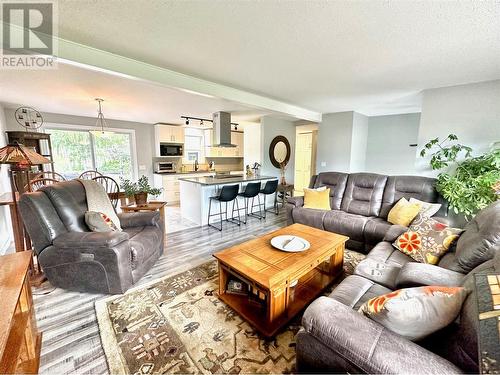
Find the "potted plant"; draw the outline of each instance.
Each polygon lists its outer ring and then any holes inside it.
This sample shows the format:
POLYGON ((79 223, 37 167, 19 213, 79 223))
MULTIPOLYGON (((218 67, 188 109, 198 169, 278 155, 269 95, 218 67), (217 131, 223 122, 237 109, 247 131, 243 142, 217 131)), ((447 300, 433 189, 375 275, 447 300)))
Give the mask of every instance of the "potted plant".
POLYGON ((129 197, 133 196, 135 201, 136 205, 143 205, 147 204, 148 195, 157 196, 161 194, 162 189, 154 188, 149 184, 148 178, 143 174, 136 183, 131 181, 132 180, 120 178, 121 182, 121 187, 126 195, 129 197))
POLYGON ((430 165, 433 170, 447 169, 437 176, 436 188, 449 203, 455 214, 462 214, 467 221, 480 210, 500 198, 498 194, 498 189, 500 182, 500 148, 497 142, 490 151, 472 158, 472 148, 458 143, 458 136, 451 134, 441 142, 438 138, 430 140, 421 151, 420 155, 423 157, 430 153, 430 165))

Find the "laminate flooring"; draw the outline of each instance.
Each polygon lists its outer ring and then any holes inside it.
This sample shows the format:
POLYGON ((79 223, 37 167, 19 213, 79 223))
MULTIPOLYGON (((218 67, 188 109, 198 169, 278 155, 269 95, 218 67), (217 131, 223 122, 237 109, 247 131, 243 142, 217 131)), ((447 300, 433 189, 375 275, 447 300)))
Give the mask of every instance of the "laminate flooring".
MULTIPOLYGON (((101 343, 94 307, 95 301, 107 297, 107 295, 71 292, 59 288, 55 289, 46 281, 41 287, 32 289, 38 327, 43 333, 40 368, 40 374, 109 374, 101 343)), ((165 253, 150 271, 138 282, 137 286, 190 269, 202 263, 213 259, 212 254, 217 251, 262 235, 286 225, 284 208, 279 215, 268 212, 265 220, 249 218, 248 223, 239 227, 230 223, 225 223, 223 232, 205 226, 186 229, 167 234, 165 253)))

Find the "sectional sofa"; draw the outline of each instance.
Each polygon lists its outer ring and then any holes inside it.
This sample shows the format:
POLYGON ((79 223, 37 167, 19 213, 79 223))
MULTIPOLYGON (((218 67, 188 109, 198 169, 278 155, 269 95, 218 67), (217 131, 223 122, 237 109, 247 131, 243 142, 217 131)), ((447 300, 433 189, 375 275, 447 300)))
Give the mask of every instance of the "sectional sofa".
MULTIPOLYGON (((478 342, 479 331, 478 308, 478 298, 485 302, 492 297, 476 296, 475 276, 479 274, 500 274, 500 200, 477 214, 466 226, 455 247, 436 265, 418 263, 393 247, 392 243, 403 228, 394 228, 386 233, 385 240, 376 245, 356 268, 353 275, 347 277, 336 287, 329 297, 321 297, 312 303, 305 311, 302 322, 303 327, 296 337, 297 368, 300 373, 392 373, 427 374, 479 373, 478 342), (390 331, 357 311, 362 304, 371 298, 402 288, 426 285, 463 286, 469 293, 455 322, 418 342, 412 342, 390 331)), ((498 342, 498 330, 494 327, 482 335, 485 341, 498 342)))
POLYGON ((401 228, 395 227, 387 221, 388 213, 395 203, 403 197, 408 199, 412 197, 430 203, 442 203, 441 209, 434 216, 441 217, 447 216, 447 203, 438 193, 435 189, 435 179, 417 176, 391 176, 368 173, 355 173, 351 174, 336 172, 325 172, 311 177, 310 188, 316 188, 324 186, 330 188, 330 201, 331 211, 303 208, 303 197, 288 198, 286 206, 288 224, 299 223, 348 236, 350 238, 347 244, 347 248, 366 253, 383 240, 385 236, 391 229, 396 231, 401 228))

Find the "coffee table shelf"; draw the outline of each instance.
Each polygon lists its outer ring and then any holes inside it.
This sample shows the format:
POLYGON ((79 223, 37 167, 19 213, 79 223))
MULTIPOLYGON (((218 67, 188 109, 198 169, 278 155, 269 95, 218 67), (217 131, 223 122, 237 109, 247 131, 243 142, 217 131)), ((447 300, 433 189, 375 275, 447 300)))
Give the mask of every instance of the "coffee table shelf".
POLYGON ((294 224, 257 239, 244 243, 214 254, 219 263, 219 298, 237 312, 262 334, 267 337, 272 337, 302 310, 342 273, 343 257, 344 248, 347 237, 298 224, 294 224), (300 253, 288 253, 271 248, 270 239, 276 235, 290 234, 302 237, 311 243, 310 249, 300 253), (251 288, 256 289, 266 296, 264 303, 260 304, 251 301, 249 296, 227 293, 226 289, 228 280, 235 277, 248 284, 251 288))

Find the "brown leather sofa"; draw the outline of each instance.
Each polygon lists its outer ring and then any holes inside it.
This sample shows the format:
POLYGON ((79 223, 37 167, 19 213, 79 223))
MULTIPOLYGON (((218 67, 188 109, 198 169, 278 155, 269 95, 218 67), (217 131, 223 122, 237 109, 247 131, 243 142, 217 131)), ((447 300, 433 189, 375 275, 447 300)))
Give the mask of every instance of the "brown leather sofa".
POLYGON ((164 225, 158 212, 123 213, 118 215, 123 231, 107 232, 91 232, 85 223, 84 215, 87 210, 86 194, 83 186, 77 179, 46 186, 35 192, 21 195, 19 206, 22 219, 31 238, 40 263, 48 279, 52 285, 71 290, 117 294, 123 293, 141 278, 154 264, 163 253, 164 241, 164 225))
POLYGON ((403 197, 408 198, 415 198, 426 202, 443 204, 436 216, 441 217, 447 216, 447 204, 435 189, 435 179, 418 176, 390 176, 368 173, 357 173, 351 174, 336 172, 325 172, 312 177, 310 184, 311 189, 325 186, 330 188, 330 199, 331 211, 303 208, 303 197, 288 198, 286 206, 288 224, 300 223, 321 229, 345 235, 350 238, 347 244, 348 248, 366 253, 382 240, 393 226, 387 219, 388 214, 393 205, 403 197))
MULTIPOLYGON (((477 214, 466 226, 455 247, 436 266, 414 262, 411 258, 393 248, 391 244, 398 232, 394 231, 382 242, 375 246, 355 270, 354 274, 344 279, 334 290, 329 297, 321 297, 312 303, 305 311, 302 322, 303 327, 297 336, 297 370, 304 373, 395 373, 424 374, 479 373, 478 344, 479 325, 477 308, 478 302, 474 280, 475 274, 500 274, 500 200, 477 214), (459 316, 454 323, 418 342, 412 342, 392 332, 358 312, 359 307, 370 298, 402 288, 422 285, 463 286, 470 292, 464 302, 459 316)), ((488 340, 498 340, 498 331, 493 329, 488 340)))

